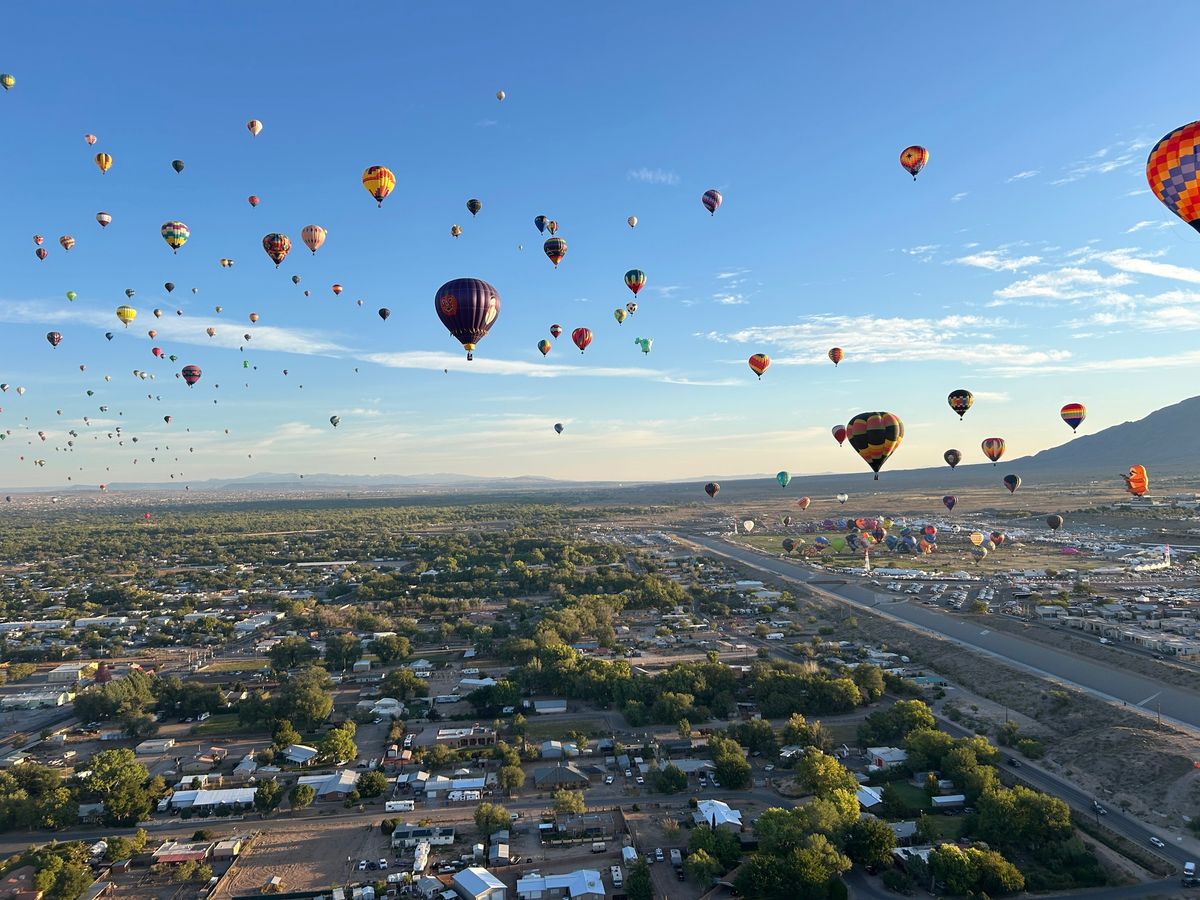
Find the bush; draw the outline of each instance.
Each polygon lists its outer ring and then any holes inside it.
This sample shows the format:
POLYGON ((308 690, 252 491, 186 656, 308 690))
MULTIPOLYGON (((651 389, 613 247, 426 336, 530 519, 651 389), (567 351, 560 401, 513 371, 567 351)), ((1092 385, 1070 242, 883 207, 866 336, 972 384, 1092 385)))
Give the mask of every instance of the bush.
POLYGON ((1045 747, 1041 740, 1033 738, 1025 737, 1019 739, 1014 746, 1021 754, 1030 759, 1039 759, 1043 757, 1045 753, 1045 747))
POLYGON ((900 870, 896 869, 887 869, 882 876, 882 882, 885 888, 894 892, 906 895, 911 894, 913 889, 913 883, 911 878, 907 874, 900 870))
POLYGON ((193 841, 208 841, 213 839, 213 832, 206 829, 200 829, 195 831, 192 838, 193 841))

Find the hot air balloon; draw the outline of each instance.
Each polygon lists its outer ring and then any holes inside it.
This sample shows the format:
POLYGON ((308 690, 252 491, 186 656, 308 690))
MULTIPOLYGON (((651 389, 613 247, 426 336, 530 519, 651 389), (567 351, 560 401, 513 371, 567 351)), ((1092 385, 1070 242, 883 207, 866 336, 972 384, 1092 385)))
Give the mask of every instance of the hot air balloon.
POLYGON ((537 343, 537 348, 545 357, 550 352, 552 345, 549 340, 543 339, 537 343))
POLYGON ((0 87, 3 87, 5 91, 11 90, 11 88, 15 86, 15 77, 8 73, 2 73, 0 76, 0 87))
POLYGON ((1198 165, 1200 156, 1200 122, 1193 122, 1174 130, 1160 139, 1150 152, 1146 165, 1146 174, 1149 185, 1156 196, 1167 208, 1185 222, 1200 232, 1200 187, 1198 165))
POLYGON ((539 233, 544 233, 547 226, 550 220, 544 215, 535 216, 534 223, 539 233))
POLYGON ((633 293, 636 296, 645 285, 647 279, 645 272, 639 269, 631 269, 624 275, 625 284, 633 293))
POLYGON ((475 346, 487 333, 498 317, 501 306, 499 294, 493 286, 483 280, 471 278, 459 278, 443 284, 435 294, 435 309, 442 323, 453 336, 460 341, 467 352, 467 359, 472 360, 475 346))
POLYGON ((33 237, 34 244, 40 246, 43 244, 44 240, 43 236, 39 234, 35 234, 33 237))
POLYGON ((638 308, 638 304, 631 301, 626 304, 626 309, 630 316, 636 313, 638 308))
POLYGON ((85 135, 85 142, 90 146, 94 145, 97 141, 97 136, 93 134, 89 133, 85 135))
POLYGON ((127 327, 136 318, 137 314, 136 310, 129 306, 123 305, 116 309, 116 315, 121 322, 127 327))
POLYGON ((845 426, 841 425, 835 425, 832 429, 832 434, 833 436, 841 447, 847 436, 847 430, 845 426))
POLYGON ((1086 408, 1083 404, 1077 403, 1068 403, 1061 408, 1060 415, 1064 422, 1071 427, 1074 432, 1078 427, 1086 418, 1086 408))
POLYGON ((380 208, 383 201, 391 192, 395 186, 397 180, 391 170, 383 166, 369 166, 362 175, 362 182, 364 187, 377 202, 380 208))
POLYGON ((260 318, 259 314, 255 312, 251 312, 248 316, 249 321, 252 323, 257 323, 260 318))
POLYGON ((192 365, 185 365, 181 371, 183 379, 191 388, 201 377, 201 370, 198 366, 192 365))
MULTIPOLYGON (((224 268, 229 268, 233 267, 235 261, 231 258, 221 258, 219 261, 220 266, 224 268)), ((196 293, 196 289, 193 287, 193 293, 196 293)), ((278 267, 278 262, 275 266, 278 267)), ((289 248, 290 250, 290 243, 289 248)))
POLYGON ((555 431, 559 434, 563 433, 564 429, 564 425, 561 423, 557 423, 553 426, 555 431))
POLYGON ((256 195, 250 195, 247 197, 247 201, 252 207, 257 207, 260 202, 260 198, 256 195))
POLYGON ((971 551, 972 556, 974 557, 976 562, 982 561, 988 554, 988 549, 983 546, 975 546, 971 551))
POLYGON ((635 228, 638 223, 638 218, 635 216, 629 216, 627 219, 627 223, 630 228, 635 228))
POLYGON ((336 415, 332 415, 329 419, 332 426, 336 428, 340 422, 340 416, 336 415))
POLYGON ((165 290, 169 293, 174 291, 175 287, 175 283, 168 282, 164 284, 165 290))
POLYGON ((126 288, 124 292, 127 298, 130 299, 134 298, 135 293, 134 289, 130 288, 126 288))
POLYGON ((742 528, 748 533, 752 532, 755 528, 755 524, 753 520, 746 519, 742 523, 742 528))
POLYGON ((838 493, 835 498, 839 503, 839 504, 843 505, 847 502, 848 498, 848 494, 842 493, 838 493))
POLYGON ((1046 523, 1051 530, 1056 531, 1061 528, 1064 523, 1064 518, 1060 515, 1054 514, 1046 517, 1046 523))
POLYGON ((221 314, 223 311, 223 307, 219 305, 218 305, 214 307, 214 309, 216 314, 221 314))
POLYGON ((111 167, 113 163, 113 159, 112 156, 106 153, 99 153, 95 155, 94 160, 96 164, 102 173, 106 173, 111 167))
POLYGON ((959 416, 960 420, 971 407, 974 399, 973 395, 970 391, 963 389, 958 389, 951 392, 947 398, 948 406, 959 416))
POLYGON ((189 238, 190 232, 187 226, 182 221, 168 221, 161 226, 160 232, 165 242, 175 251, 184 245, 189 238))
POLYGON ((462 230, 460 226, 456 224, 453 224, 450 231, 452 237, 457 238, 462 234, 462 230))
POLYGON ((748 365, 760 380, 762 375, 772 363, 768 355, 760 353, 756 353, 749 357, 748 361, 748 365))
POLYGON ((334 283, 331 287, 332 292, 336 295, 341 295, 344 290, 343 286, 339 283, 334 283))
POLYGON ((161 358, 163 354, 162 348, 156 346, 152 348, 152 354, 157 358, 161 358))
POLYGON ((170 415, 164 415, 163 419, 166 424, 170 424, 172 420, 173 417, 170 415))
POLYGON ((64 235, 59 238, 59 242, 65 251, 69 251, 76 243, 74 238, 69 235, 64 235))
POLYGON ((811 498, 806 496, 801 498, 797 501, 797 505, 799 509, 806 510, 810 506, 811 502, 811 498))
POLYGON ((924 168, 929 159, 929 153, 927 149, 918 145, 906 147, 900 154, 900 163, 904 169, 910 173, 915 181, 918 173, 924 168))
POLYGON ((557 324, 553 324, 550 328, 550 333, 553 338, 557 339, 561 334, 563 330, 562 326, 557 324))
POLYGON ((580 350, 582 354, 592 342, 593 336, 592 332, 587 327, 580 327, 573 330, 571 337, 573 342, 580 350))
POLYGON ((263 128, 263 123, 256 119, 252 119, 247 122, 246 127, 253 137, 257 137, 263 128))
POLYGON ((1005 439, 993 437, 994 438, 986 438, 981 444, 982 451, 995 465, 1005 452, 1005 439))
POLYGON ((947 463, 952 469, 957 466, 958 463, 961 462, 962 456, 961 452, 956 449, 949 449, 942 455, 947 463))
POLYGON ((782 541, 782 546, 785 552, 790 554, 796 549, 796 540, 789 538, 787 538, 782 541))
POLYGON ((147 332, 149 337, 152 339, 156 338, 158 333, 156 330, 152 329, 147 332))
POLYGON ((1148 475, 1145 466, 1141 465, 1135 465, 1130 467, 1128 474, 1122 476, 1125 482, 1127 491, 1137 497, 1141 497, 1145 495, 1148 490, 1148 475))
POLYGON ((71 290, 66 292, 66 297, 68 300, 73 302, 78 296, 75 291, 71 290))
POLYGON ((391 313, 390 309, 385 307, 378 310, 378 314, 382 320, 386 321, 390 317, 391 313))
POLYGON ((185 162, 179 159, 174 159, 171 164, 172 167, 176 173, 180 173, 184 170, 185 166, 185 162))
MULTIPOLYGON (((291 249, 291 242, 289 237, 280 233, 269 233, 262 238, 262 245, 269 258, 275 263, 276 269, 284 261, 291 249)), ((222 265, 225 266, 226 260, 222 260, 222 265)))
POLYGON ((211 326, 206 329, 206 333, 210 338, 214 337, 217 332, 217 328, 211 326))
MULTIPOLYGON (((252 338, 252 335, 248 333, 244 333, 243 337, 245 341, 249 342, 252 338)), ((243 368, 247 368, 247 361, 243 361, 243 368)))
POLYGON ((51 331, 47 333, 46 338, 52 347, 57 347, 62 341, 62 334, 57 331, 51 331))
POLYGON ((904 436, 904 426, 899 417, 889 412, 867 412, 856 415, 847 425, 847 435, 851 445, 867 463, 875 474, 875 481, 879 476, 879 470, 900 445, 904 436))
MULTIPOLYGON (((114 335, 112 332, 105 332, 105 336, 108 341, 110 341, 113 339, 114 335)), ((106 380, 109 380, 109 376, 106 376, 106 380)))
POLYGON ((482 208, 482 203, 479 199, 472 198, 467 201, 466 206, 468 210, 474 218, 482 208))
POLYGON ((838 347, 832 347, 827 354, 828 358, 833 362, 836 367, 844 357, 844 351, 838 347))
POLYGON ((650 354, 653 344, 653 339, 649 338, 643 338, 639 337, 634 340, 635 345, 639 346, 643 353, 644 354, 650 354))
POLYGON ((720 490, 720 485, 715 482, 710 482, 704 485, 704 492, 711 498, 714 498, 720 490))
POLYGON ((506 97, 506 93, 502 90, 498 90, 496 93, 497 100, 502 102, 506 97))
POLYGON ((107 227, 112 221, 112 216, 106 212, 98 212, 96 215, 96 219, 102 228, 107 227))
POLYGON ((701 202, 706 209, 713 215, 723 202, 723 198, 720 192, 715 189, 710 189, 703 194, 701 202))
POLYGON ((628 311, 621 306, 614 311, 614 317, 619 324, 622 324, 628 316, 628 311))
POLYGON ((559 227, 557 220, 550 220, 547 224, 547 229, 553 237, 556 234, 559 227))
POLYGON ((48 252, 44 247, 40 247, 35 250, 35 254, 39 260, 43 260, 47 258, 48 252))
POLYGON ((1015 493, 1015 490, 1019 488, 1022 482, 1021 478, 1017 475, 1013 474, 1009 474, 1002 479, 1003 483, 1011 493, 1015 493))
POLYGON ((563 238, 551 237, 544 242, 544 251, 556 269, 559 262, 564 258, 567 251, 567 244, 563 238))
POLYGON ((791 479, 790 473, 786 471, 781 471, 776 474, 776 479, 782 488, 786 488, 791 479))
POLYGON ((316 225, 307 225, 302 229, 301 234, 302 240, 314 256, 325 241, 327 233, 323 227, 316 225))
POLYGON ((957 498, 953 495, 947 495, 942 498, 943 505, 944 504, 948 511, 952 511, 957 502, 957 498))

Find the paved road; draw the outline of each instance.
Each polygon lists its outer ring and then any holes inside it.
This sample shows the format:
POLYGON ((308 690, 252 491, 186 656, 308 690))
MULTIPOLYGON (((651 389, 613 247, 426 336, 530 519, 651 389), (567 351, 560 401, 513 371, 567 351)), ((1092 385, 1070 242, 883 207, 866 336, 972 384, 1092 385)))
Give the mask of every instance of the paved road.
POLYGON ((811 589, 851 604, 869 607, 881 615, 914 625, 927 631, 1042 675, 1057 679, 1111 702, 1163 715, 1163 719, 1190 730, 1200 730, 1200 693, 1164 684, 1146 676, 1124 671, 1008 633, 989 629, 985 620, 967 620, 945 614, 935 608, 899 601, 891 592, 878 592, 849 578, 844 584, 827 584, 843 579, 826 572, 814 572, 787 561, 704 536, 687 534, 684 538, 712 552, 772 575, 805 584, 811 589))

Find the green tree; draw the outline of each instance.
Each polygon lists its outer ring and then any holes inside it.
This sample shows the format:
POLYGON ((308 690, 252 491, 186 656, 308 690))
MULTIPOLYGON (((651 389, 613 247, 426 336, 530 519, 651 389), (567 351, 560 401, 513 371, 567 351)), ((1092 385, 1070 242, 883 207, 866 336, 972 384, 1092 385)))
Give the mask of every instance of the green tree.
POLYGON ((712 829, 710 825, 702 824, 692 829, 689 839, 688 849, 690 855, 702 850, 707 852, 719 862, 723 871, 733 868, 741 857, 741 843, 736 835, 722 828, 712 829))
POLYGON ((317 666, 307 666, 287 678, 281 689, 276 711, 278 716, 300 724, 307 731, 328 718, 334 706, 331 693, 332 681, 327 671, 317 666))
POLYGON ((503 805, 485 801, 477 806, 474 813, 474 821, 477 828, 483 835, 487 836, 498 830, 509 828, 511 821, 509 812, 503 805))
POLYGON ((708 851, 701 849, 688 855, 684 863, 685 872, 689 878, 704 887, 711 885, 713 878, 723 872, 721 865, 708 851))
POLYGON ((331 635, 326 641, 325 660, 330 670, 343 671, 352 668, 353 664, 361 658, 362 648, 361 641, 352 634, 331 635))
POLYGON ((689 720, 685 718, 680 718, 677 723, 677 732, 682 739, 690 739, 692 732, 692 726, 689 720))
POLYGON ((552 806, 556 814, 577 814, 585 812, 586 808, 583 792, 565 789, 558 789, 552 795, 552 806))
POLYGON ((284 749, 294 744, 300 743, 301 739, 300 733, 296 730, 288 719, 284 718, 277 721, 272 734, 272 742, 274 746, 280 749, 284 749))
POLYGON ((817 721, 809 722, 801 713, 793 713, 784 728, 782 737, 784 745, 789 745, 805 747, 815 747, 823 750, 828 747, 831 742, 827 731, 821 723, 817 721))
POLYGON ((351 733, 348 729, 340 727, 331 729, 324 734, 318 743, 317 748, 323 759, 336 762, 345 762, 355 759, 359 753, 351 733))
POLYGON ((389 697, 404 701, 416 697, 424 697, 429 695, 429 687, 427 682, 410 669, 404 668, 399 668, 388 672, 385 676, 381 686, 382 696, 389 697))
POLYGON ((283 797, 282 789, 277 781, 273 778, 260 781, 254 793, 254 808, 263 816, 269 815, 281 804, 283 797))
POLYGON ((318 657, 318 651, 305 638, 293 635, 284 637, 268 651, 268 656, 272 669, 279 673, 310 663, 318 657))
POLYGON ((513 791, 518 790, 524 785, 526 778, 524 771, 519 765, 505 765, 500 768, 497 774, 497 782, 500 788, 504 790, 510 795, 513 791))
POLYGON ((803 756, 796 767, 796 781, 799 786, 819 797, 828 796, 832 791, 841 790, 857 793, 858 783, 853 774, 841 764, 837 758, 813 750, 803 756))
POLYGON ((892 860, 892 852, 896 844, 895 834, 888 824, 876 818, 862 818, 852 824, 845 835, 844 849, 847 856, 855 863, 866 866, 877 866, 884 867, 890 865, 892 860))
POLYGON ((147 790, 148 770, 138 762, 132 750, 123 748, 114 750, 101 751, 91 759, 90 773, 83 782, 84 793, 91 801, 103 801, 105 805, 105 822, 111 825, 129 825, 144 819, 150 814, 151 798, 147 790))
POLYGON ((658 791, 670 794, 682 792, 687 789, 688 785, 687 775, 677 765, 669 764, 658 771, 655 777, 655 787, 658 791))
POLYGON ((359 777, 356 786, 361 798, 371 798, 381 795, 388 789, 388 779, 384 773, 377 770, 373 770, 362 773, 359 777))
POLYGON ((631 864, 625 880, 625 890, 628 900, 653 900, 653 883, 649 867, 643 859, 639 858, 631 864))
POLYGON ((316 797, 316 790, 313 786, 305 784, 297 784, 291 790, 288 795, 290 808, 294 811, 302 810, 310 806, 314 801, 316 797))
POLYGON ((750 783, 751 767, 737 741, 719 736, 712 736, 709 742, 709 749, 714 765, 714 769, 723 787, 729 790, 738 790, 746 787, 750 783))
POLYGON ((873 702, 881 698, 884 692, 884 680, 882 671, 877 665, 861 664, 852 671, 851 676, 852 680, 858 688, 864 702, 873 702))
POLYGON ((368 648, 379 660, 384 665, 389 665, 395 661, 407 658, 411 652, 410 641, 406 636, 394 635, 384 635, 370 642, 368 648))

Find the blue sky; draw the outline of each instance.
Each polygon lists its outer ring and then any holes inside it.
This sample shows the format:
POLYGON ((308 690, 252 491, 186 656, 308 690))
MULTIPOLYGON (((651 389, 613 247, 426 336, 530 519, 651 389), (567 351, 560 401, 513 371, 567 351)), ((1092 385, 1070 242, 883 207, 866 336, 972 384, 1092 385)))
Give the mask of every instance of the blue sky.
POLYGON ((1001 16, 971 5, 929 4, 908 18, 847 4, 608 4, 551 10, 466 2, 351 9, 343 4, 294 3, 285 15, 248 3, 9 9, 0 64, 18 83, 0 97, 0 334, 5 486, 206 478, 262 472, 537 474, 626 480, 836 471, 868 480, 868 468, 828 431, 862 409, 888 409, 905 419, 908 436, 889 467, 936 465, 949 445, 980 462, 979 440, 1003 435, 1014 458, 1070 439, 1056 412, 1068 400, 1087 403, 1086 434, 1192 395, 1200 318, 1200 238, 1157 203, 1142 174, 1148 147, 1171 128, 1199 117, 1186 74, 1153 20, 1120 3, 1009 4, 1001 16), (501 292, 501 316, 469 365, 432 310, 436 287, 455 276, 484 277, 501 292), (558 220, 569 254, 555 271, 531 222, 540 213, 558 220), (360 186, 361 171, 387 164, 400 182, 380 210, 360 186), (611 312, 631 299, 622 274, 637 266, 649 275, 635 316, 618 326, 611 312), (913 142, 929 147, 932 161, 914 185, 896 159, 913 142), (277 272, 259 245, 267 231, 289 233, 295 247, 277 272), (167 219, 187 222, 191 240, 174 256, 158 234, 167 219), (944 398, 959 386, 975 391, 977 404, 960 425, 944 398), (313 258, 298 239, 309 222, 328 229, 327 244, 313 258), (127 331, 112 314, 129 287, 140 316, 127 331), (567 340, 576 325, 592 327, 596 340, 582 357, 567 340), (567 330, 545 361, 535 347, 556 321, 567 330), (744 362, 755 351, 775 360, 760 383, 744 362), (714 218, 701 207, 700 194, 715 186, 726 200, 714 218), (194 390, 173 376, 187 362, 205 370, 194 390), (91 161, 102 149, 116 159, 106 176, 91 161), (32 234, 45 235, 49 258, 37 261, 32 234), (837 370, 824 357, 833 344, 847 353, 837 370), (643 357, 633 338, 653 337, 653 353, 643 357), (464 207, 471 196, 485 204, 475 220, 464 207), (56 350, 43 337, 52 327, 65 336, 56 350), (265 122, 257 139, 244 128, 250 117, 265 122), (156 344, 179 361, 154 360, 156 344))

